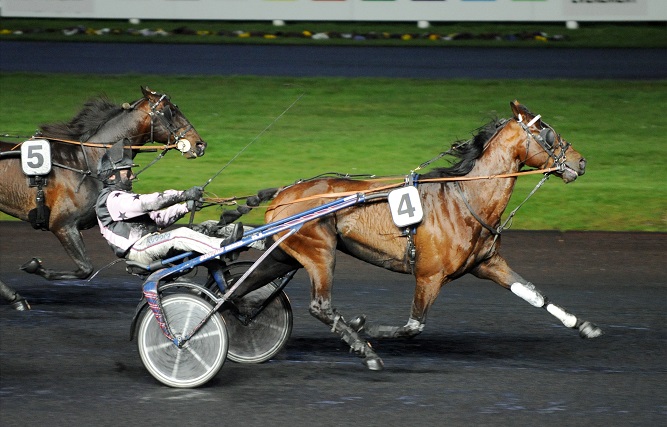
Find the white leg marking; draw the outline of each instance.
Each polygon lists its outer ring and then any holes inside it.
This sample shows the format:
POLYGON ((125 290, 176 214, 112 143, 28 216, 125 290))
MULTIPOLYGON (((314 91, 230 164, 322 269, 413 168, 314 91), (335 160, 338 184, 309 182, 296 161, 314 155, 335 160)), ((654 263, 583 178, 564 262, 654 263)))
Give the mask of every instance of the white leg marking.
POLYGON ((520 297, 532 305, 536 307, 543 307, 545 301, 543 296, 537 290, 534 285, 530 283, 524 284, 516 282, 510 286, 511 291, 516 295, 520 297))
POLYGON ((410 318, 405 326, 407 328, 411 330, 417 330, 420 332, 424 330, 425 324, 415 319, 411 318, 410 318))
POLYGON ((569 328, 575 328, 577 321, 577 317, 567 312, 562 308, 554 304, 549 303, 546 308, 548 312, 560 320, 565 326, 569 328))

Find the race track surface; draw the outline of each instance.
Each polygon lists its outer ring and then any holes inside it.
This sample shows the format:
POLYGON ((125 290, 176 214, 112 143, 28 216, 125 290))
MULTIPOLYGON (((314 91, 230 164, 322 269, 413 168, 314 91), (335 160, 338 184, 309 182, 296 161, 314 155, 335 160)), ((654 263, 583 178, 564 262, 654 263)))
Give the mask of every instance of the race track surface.
MULTIPOLYGON (((40 256, 49 267, 71 265, 52 234, 33 230, 27 223, 1 222, 0 227, 0 278, 23 294, 33 306, 32 312, 15 312, 7 304, 0 304, 0 424, 4 426, 144 425, 343 426, 509 425, 514 426, 658 426, 667 422, 667 324, 665 320, 667 235, 659 233, 549 232, 508 231, 504 237, 502 252, 516 270, 534 283, 555 302, 603 328, 605 336, 584 341, 543 310, 535 308, 492 283, 466 276, 445 287, 431 311, 425 332, 411 340, 371 341, 385 363, 385 371, 369 372, 335 335, 308 314, 308 277, 301 271, 287 288, 294 312, 294 329, 286 348, 272 361, 259 365, 242 365, 227 361, 218 376, 202 388, 191 390, 170 389, 157 383, 142 365, 135 343, 128 340, 130 322, 140 295, 140 280, 125 273, 120 263, 106 269, 91 281, 52 282, 18 271, 19 265, 33 256, 40 256)), ((393 274, 342 255, 337 266, 334 303, 348 319, 364 312, 371 320, 400 326, 407 320, 413 287, 412 276, 393 274)), ((83 232, 97 269, 115 259, 96 229, 83 232)), ((243 257, 257 257, 252 250, 243 257)))

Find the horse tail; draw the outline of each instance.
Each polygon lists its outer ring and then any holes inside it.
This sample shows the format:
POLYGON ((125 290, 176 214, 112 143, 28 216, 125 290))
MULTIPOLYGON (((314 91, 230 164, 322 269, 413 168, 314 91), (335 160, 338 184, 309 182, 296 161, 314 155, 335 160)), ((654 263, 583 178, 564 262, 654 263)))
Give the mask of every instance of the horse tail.
POLYGON ((270 200, 276 197, 276 196, 284 187, 276 187, 274 188, 269 188, 261 190, 255 195, 247 197, 245 205, 239 205, 234 209, 223 211, 220 217, 219 225, 226 225, 232 223, 242 216, 250 212, 253 208, 257 207, 262 203, 270 200))

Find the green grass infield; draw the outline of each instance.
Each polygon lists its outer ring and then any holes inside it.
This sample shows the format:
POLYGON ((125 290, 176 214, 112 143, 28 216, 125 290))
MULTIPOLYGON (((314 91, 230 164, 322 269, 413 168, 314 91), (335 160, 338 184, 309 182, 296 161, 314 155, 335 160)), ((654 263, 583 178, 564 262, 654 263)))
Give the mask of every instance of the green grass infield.
MULTIPOLYGON (((207 187, 208 195, 222 197, 249 195, 263 188, 287 184, 326 172, 386 175, 404 175, 450 146, 454 141, 468 139, 474 130, 493 117, 510 117, 509 102, 516 98, 560 132, 589 161, 586 174, 568 186, 554 176, 520 210, 512 224, 515 229, 564 230, 667 231, 667 119, 667 81, 515 80, 460 80, 228 77, 134 75, 114 76, 18 74, 2 73, 0 77, 0 134, 30 136, 41 123, 65 121, 74 116, 88 98, 102 94, 119 103, 141 98, 140 84, 168 93, 210 145, 204 158, 187 161, 174 151, 141 175, 135 190, 146 192, 202 185, 243 148, 249 146, 207 187), (283 116, 276 120, 301 94, 301 99, 283 116)), ((517 205, 539 180, 539 176, 520 178, 508 210, 517 205)), ((211 207, 197 213, 196 221, 218 218, 221 208, 211 207)), ((146 166, 156 154, 139 154, 136 162, 146 166)), ((247 222, 262 222, 262 208, 246 218, 247 222)), ((442 159, 433 166, 447 164, 442 159)))

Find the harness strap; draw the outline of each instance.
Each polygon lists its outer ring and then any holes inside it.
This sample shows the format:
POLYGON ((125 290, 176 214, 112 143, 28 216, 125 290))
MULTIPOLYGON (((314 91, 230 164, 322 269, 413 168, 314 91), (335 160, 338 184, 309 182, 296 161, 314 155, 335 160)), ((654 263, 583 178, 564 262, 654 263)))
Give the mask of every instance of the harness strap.
POLYGON ((462 191, 460 187, 460 183, 455 181, 455 188, 462 199, 465 205, 476 220, 486 229, 493 235, 496 236, 500 234, 500 231, 492 227, 483 220, 475 211, 471 206, 462 191))
MULTIPOLYGON (((414 276, 414 270, 416 259, 416 246, 414 242, 414 236, 416 232, 417 225, 412 225, 404 228, 403 233, 407 238, 406 249, 406 256, 408 263, 410 266, 411 275, 412 273, 414 276)), ((405 184, 407 186, 414 186, 415 188, 418 186, 418 182, 419 174, 417 174, 413 170, 407 177, 406 175, 405 184)))

